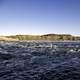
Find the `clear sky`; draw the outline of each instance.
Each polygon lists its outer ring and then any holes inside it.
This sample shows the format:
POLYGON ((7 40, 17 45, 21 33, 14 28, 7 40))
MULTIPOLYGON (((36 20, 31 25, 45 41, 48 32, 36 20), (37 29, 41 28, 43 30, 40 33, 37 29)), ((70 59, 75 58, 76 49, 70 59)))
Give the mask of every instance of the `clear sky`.
POLYGON ((0 0, 0 35, 6 35, 23 34, 43 34, 50 33, 61 34, 65 34, 80 35, 80 0, 0 0))

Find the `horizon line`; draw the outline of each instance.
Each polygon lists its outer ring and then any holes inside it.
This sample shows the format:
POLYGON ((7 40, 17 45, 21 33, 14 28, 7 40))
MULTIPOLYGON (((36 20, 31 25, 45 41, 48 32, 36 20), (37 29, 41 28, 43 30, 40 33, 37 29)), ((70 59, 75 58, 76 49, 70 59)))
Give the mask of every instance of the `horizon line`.
POLYGON ((22 34, 18 33, 20 34, 0 34, 0 36, 9 36, 22 35, 29 35, 38 36, 51 34, 60 35, 67 35, 76 36, 80 36, 80 34, 77 35, 75 34, 63 33, 51 33, 39 34, 22 34))

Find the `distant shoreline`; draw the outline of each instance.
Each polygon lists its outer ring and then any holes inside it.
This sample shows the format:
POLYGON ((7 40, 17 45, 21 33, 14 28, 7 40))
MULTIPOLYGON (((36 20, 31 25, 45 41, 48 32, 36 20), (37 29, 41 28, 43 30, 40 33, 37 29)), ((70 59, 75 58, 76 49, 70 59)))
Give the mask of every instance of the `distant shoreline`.
POLYGON ((80 41, 80 36, 73 36, 69 34, 46 34, 44 35, 19 35, 5 36, 0 36, 0 41, 80 41))

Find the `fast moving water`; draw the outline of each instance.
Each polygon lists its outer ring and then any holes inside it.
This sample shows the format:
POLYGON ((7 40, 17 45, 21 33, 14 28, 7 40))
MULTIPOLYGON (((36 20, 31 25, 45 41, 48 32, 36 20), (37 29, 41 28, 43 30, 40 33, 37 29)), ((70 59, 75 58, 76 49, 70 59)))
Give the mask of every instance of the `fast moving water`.
POLYGON ((1 41, 0 44, 0 80, 80 80, 80 42, 38 42, 40 41, 32 42, 5 42, 1 41))

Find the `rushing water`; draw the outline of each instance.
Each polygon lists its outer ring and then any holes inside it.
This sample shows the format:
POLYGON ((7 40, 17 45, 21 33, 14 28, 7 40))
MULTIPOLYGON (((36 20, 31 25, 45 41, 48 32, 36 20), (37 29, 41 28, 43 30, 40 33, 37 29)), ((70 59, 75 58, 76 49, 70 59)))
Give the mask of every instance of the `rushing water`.
POLYGON ((52 42, 48 41, 48 42, 39 41, 23 42, 7 42, 1 41, 0 44, 0 80, 80 80, 80 42, 52 42))

